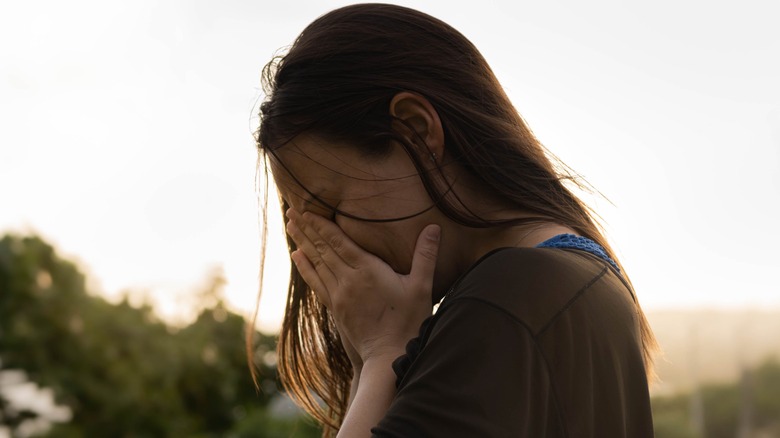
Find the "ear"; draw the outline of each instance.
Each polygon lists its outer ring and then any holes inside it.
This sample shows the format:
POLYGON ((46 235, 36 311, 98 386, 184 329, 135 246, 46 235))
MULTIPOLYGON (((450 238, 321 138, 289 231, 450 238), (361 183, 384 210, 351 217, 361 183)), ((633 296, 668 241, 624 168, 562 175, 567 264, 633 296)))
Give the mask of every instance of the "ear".
POLYGON ((389 110, 391 116, 395 117, 402 120, 415 131, 416 135, 423 139, 434 159, 438 162, 442 159, 444 152, 444 138, 443 129, 438 114, 435 109, 427 99, 420 95, 413 93, 404 91, 396 94, 391 101, 389 110))

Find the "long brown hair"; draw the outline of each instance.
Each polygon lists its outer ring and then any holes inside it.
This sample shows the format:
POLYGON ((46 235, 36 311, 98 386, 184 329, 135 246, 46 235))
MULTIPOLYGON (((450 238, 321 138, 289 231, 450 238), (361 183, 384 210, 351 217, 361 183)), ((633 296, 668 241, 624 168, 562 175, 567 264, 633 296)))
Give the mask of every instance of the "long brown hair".
MULTIPOLYGON (((261 105, 257 142, 266 179, 265 157, 304 132, 360 147, 368 153, 382 154, 394 141, 403 146, 418 169, 421 180, 437 207, 452 220, 470 227, 485 227, 527 222, 539 219, 492 221, 477 216, 455 198, 444 196, 449 188, 442 185, 435 172, 427 172, 423 163, 425 146, 420 138, 414 138, 388 113, 391 100, 398 92, 409 91, 427 98, 438 113, 445 134, 445 152, 489 190, 515 206, 571 228, 602 245, 613 260, 617 260, 588 207, 566 187, 581 184, 564 165, 544 149, 512 105, 484 58, 470 41, 443 21, 409 8, 383 4, 362 4, 339 8, 320 17, 303 30, 286 55, 275 58, 265 67, 262 78, 266 99, 261 105)), ((293 398, 325 426, 325 435, 336 432, 345 414, 352 370, 331 317, 293 266, 289 284, 286 311, 278 342, 278 364, 282 382, 293 398)), ((646 368, 650 374, 655 341, 638 303, 635 310, 640 321, 646 368)), ((294 243, 288 238, 289 251, 296 249, 294 243)))

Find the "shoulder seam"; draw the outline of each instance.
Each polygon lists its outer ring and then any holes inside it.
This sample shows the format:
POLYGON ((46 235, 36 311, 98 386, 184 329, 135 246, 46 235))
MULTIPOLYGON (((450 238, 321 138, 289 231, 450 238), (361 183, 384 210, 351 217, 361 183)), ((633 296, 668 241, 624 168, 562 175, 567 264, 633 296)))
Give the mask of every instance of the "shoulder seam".
POLYGON ((636 295, 632 286, 628 282, 621 271, 616 270, 612 265, 595 255, 586 251, 577 249, 569 248, 558 248, 565 251, 576 252, 588 256, 596 261, 601 262, 604 266, 608 267, 611 272, 620 280, 629 293, 632 299, 636 303, 637 301, 636 295))
POLYGON ((545 331, 549 329, 552 324, 579 299, 581 295, 607 273, 611 269, 605 266, 604 268, 587 283, 554 315, 549 320, 534 336, 535 338, 541 336, 545 331))
POLYGON ((573 296, 559 311, 555 313, 541 329, 536 333, 522 320, 515 315, 493 302, 478 296, 469 295, 463 296, 455 296, 448 302, 443 304, 438 311, 442 311, 450 307, 455 303, 462 300, 470 300, 483 303, 492 307, 516 321, 523 326, 534 339, 543 334, 555 321, 559 316, 563 313, 589 288, 605 275, 611 268, 605 265, 601 271, 590 280, 579 290, 573 296))

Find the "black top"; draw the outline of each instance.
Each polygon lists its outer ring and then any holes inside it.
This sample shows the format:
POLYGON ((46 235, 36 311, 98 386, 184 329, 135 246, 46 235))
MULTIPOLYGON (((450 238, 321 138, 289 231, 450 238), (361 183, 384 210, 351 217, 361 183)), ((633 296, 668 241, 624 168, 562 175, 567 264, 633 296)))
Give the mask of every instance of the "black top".
POLYGON ((653 437, 653 428, 637 311, 632 292, 619 275, 606 261, 584 251, 544 248, 506 248, 486 255, 462 277, 443 301, 436 314, 424 323, 419 337, 409 343, 407 355, 395 362, 394 368, 399 376, 397 393, 386 415, 371 432, 378 437, 653 437))

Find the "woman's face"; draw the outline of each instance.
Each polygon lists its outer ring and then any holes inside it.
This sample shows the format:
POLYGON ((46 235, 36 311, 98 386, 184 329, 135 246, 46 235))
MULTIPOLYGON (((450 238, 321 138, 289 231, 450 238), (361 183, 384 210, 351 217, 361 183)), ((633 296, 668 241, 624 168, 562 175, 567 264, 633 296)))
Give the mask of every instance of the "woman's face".
POLYGON ((367 251, 381 258, 397 272, 406 274, 410 271, 412 255, 418 235, 426 225, 440 222, 442 216, 425 190, 418 174, 409 157, 400 145, 395 145, 389 154, 378 157, 367 156, 354 146, 332 143, 313 136, 302 135, 269 155, 272 173, 281 195, 288 204, 300 212, 308 211, 333 220, 350 238, 367 251), (373 222, 369 220, 406 218, 387 222, 373 222), (315 195, 330 206, 323 205, 310 195, 315 195))

